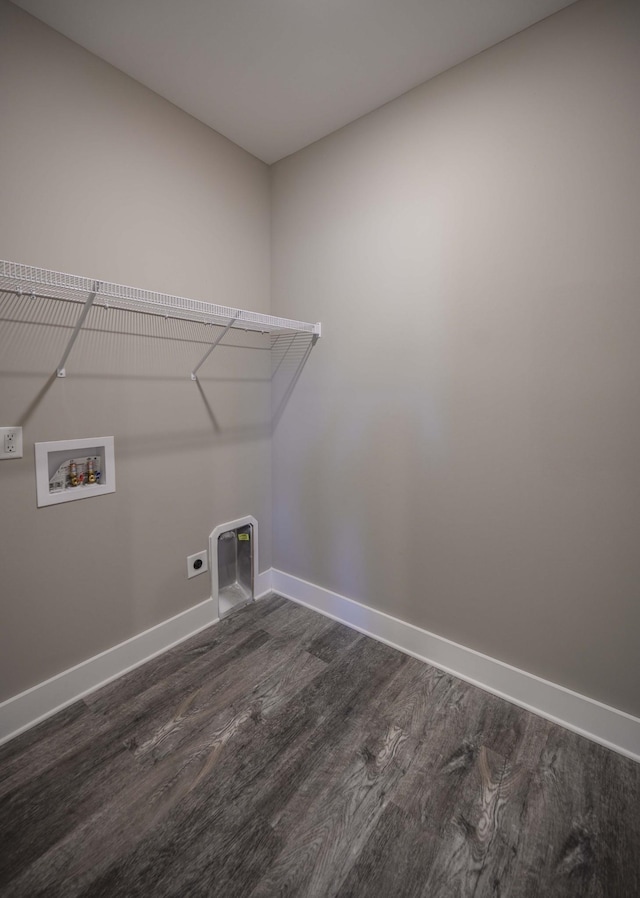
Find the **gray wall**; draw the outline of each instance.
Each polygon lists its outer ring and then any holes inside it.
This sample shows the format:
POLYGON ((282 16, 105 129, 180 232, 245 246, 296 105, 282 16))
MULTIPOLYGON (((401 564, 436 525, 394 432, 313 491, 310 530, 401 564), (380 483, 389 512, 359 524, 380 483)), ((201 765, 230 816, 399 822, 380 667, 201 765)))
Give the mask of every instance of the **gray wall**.
POLYGON ((613 0, 583 0, 276 165, 273 171, 273 312, 323 322, 323 333, 275 435, 274 456, 274 566, 632 713, 639 714, 640 550, 640 252, 640 4, 613 0))
MULTIPOLYGON (((242 515, 255 514, 260 524, 261 568, 269 568, 271 515, 268 352, 220 348, 203 369, 200 388, 189 380, 189 371, 205 351, 208 334, 200 327, 112 312, 95 313, 69 361, 67 380, 51 379, 73 322, 73 308, 3 299, 0 319, 0 425, 24 424, 25 458, 0 462, 0 612, 0 699, 10 696, 209 597, 208 577, 186 580, 186 555, 204 549, 213 526, 242 515), (34 441, 109 435, 116 437, 117 493, 39 510, 35 504, 34 441)), ((0 0, 0 258, 261 311, 269 311, 270 239, 268 167, 173 106, 8 3, 0 0)))
POLYGON ((204 547, 213 525, 250 513, 260 520, 261 569, 271 565, 271 481, 274 488, 274 565, 634 714, 640 713, 637 685, 640 502, 639 339, 640 125, 640 12, 636 3, 584 0, 275 166, 271 207, 267 166, 6 2, 0 0, 0 257, 268 312, 270 268, 276 314, 323 321, 325 336, 314 349, 278 426, 271 469, 268 412, 268 353, 235 347, 215 352, 196 386, 187 375, 207 345, 201 327, 98 310, 69 361, 67 380, 51 377, 74 320, 69 307, 25 300, 3 302, 0 326, 0 424, 24 424, 25 459, 0 463, 0 561, 1 565, 0 698, 8 697, 208 597, 208 578, 184 579, 185 556, 204 547), (119 491, 101 498, 37 510, 33 464, 34 441, 114 434, 119 491))

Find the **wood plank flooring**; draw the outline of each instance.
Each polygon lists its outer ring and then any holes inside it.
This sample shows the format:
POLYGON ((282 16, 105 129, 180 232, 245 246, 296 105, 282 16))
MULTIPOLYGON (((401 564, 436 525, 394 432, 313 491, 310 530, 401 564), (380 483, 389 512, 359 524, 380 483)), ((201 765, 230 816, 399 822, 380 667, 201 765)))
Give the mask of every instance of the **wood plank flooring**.
POLYGON ((303 896, 313 898, 640 898, 640 765, 440 671, 275 595, 247 607, 0 748, 0 895, 15 898, 163 898, 303 896))

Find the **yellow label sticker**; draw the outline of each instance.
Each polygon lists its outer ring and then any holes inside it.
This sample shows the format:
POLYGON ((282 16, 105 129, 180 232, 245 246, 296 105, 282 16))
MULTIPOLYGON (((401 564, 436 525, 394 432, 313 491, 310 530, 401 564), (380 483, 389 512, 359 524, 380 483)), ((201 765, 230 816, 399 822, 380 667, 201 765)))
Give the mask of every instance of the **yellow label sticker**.
POLYGON ((249 539, 249 534, 238 534, 238 539, 244 541, 248 541, 249 539))

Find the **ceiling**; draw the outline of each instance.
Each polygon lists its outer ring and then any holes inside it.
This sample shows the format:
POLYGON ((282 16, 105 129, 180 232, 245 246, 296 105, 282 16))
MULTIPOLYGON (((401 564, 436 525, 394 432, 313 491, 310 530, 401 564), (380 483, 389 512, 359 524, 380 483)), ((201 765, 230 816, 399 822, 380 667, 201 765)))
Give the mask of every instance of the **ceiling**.
POLYGON ((132 77, 269 164, 309 144, 449 68, 567 6, 575 0, 13 0, 19 6, 132 77))

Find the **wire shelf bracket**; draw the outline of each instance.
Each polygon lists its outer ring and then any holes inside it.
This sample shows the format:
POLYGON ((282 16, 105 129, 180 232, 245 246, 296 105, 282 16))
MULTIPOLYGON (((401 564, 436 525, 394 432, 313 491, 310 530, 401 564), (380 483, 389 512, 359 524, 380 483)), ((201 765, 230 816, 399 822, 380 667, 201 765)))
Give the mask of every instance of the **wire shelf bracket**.
POLYGON ((199 368, 231 329, 240 329, 277 337, 284 335, 309 335, 314 346, 321 334, 321 325, 223 306, 215 304, 78 276, 7 261, 0 261, 0 291, 18 296, 27 295, 33 297, 79 303, 83 306, 56 371, 57 377, 65 377, 67 359, 91 309, 98 306, 185 320, 222 327, 222 331, 191 373, 191 379, 196 381, 199 368))
POLYGON ((65 365, 68 357, 79 334, 83 324, 96 298, 99 288, 99 284, 95 283, 93 292, 87 298, 81 311, 69 341, 61 359, 57 367, 57 377, 63 378, 66 377, 66 372, 65 365))
POLYGON ((194 368, 191 374, 191 381, 197 381, 197 372, 213 351, 226 335, 238 318, 237 314, 232 318, 231 318, 225 328, 218 336, 209 348, 202 359, 194 368))

